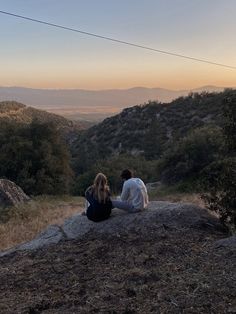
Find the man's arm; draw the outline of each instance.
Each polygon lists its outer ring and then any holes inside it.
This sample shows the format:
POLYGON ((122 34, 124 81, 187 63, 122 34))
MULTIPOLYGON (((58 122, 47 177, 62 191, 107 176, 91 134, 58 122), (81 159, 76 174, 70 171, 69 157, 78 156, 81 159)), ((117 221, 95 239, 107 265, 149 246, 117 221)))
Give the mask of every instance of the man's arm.
POLYGON ((128 190, 130 190, 126 182, 124 182, 121 195, 121 199, 122 201, 126 201, 128 200, 130 191, 128 190))

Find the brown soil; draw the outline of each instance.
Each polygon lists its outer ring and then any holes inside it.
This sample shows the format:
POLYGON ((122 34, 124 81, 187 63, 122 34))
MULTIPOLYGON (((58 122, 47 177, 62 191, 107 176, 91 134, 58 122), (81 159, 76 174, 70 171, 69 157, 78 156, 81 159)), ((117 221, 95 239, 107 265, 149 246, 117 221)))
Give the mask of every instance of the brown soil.
POLYGON ((89 234, 81 240, 63 242, 58 245, 32 252, 23 252, 0 258, 0 313, 27 313, 31 314, 42 313, 108 313, 112 314, 121 313, 125 314, 138 313, 189 313, 236 313, 236 252, 231 249, 213 247, 214 241, 226 236, 223 234, 205 230, 187 229, 178 230, 163 226, 140 234, 133 232, 126 234, 110 236, 89 234))

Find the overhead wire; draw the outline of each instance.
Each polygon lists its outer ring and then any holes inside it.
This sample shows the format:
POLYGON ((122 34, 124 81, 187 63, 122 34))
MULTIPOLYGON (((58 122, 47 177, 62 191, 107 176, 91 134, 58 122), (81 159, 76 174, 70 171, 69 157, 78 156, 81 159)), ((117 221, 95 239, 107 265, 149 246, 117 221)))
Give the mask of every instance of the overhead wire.
POLYGON ((3 14, 14 17, 42 24, 49 26, 66 30, 94 37, 101 39, 107 40, 113 42, 130 46, 143 49, 168 55, 186 59, 198 62, 205 63, 212 65, 228 68, 236 70, 236 66, 220 63, 212 61, 206 59, 198 58, 173 52, 163 50, 154 48, 147 46, 114 38, 101 35, 85 31, 78 29, 65 26, 58 24, 53 23, 40 20, 30 17, 17 14, 0 10, 0 13, 3 14))

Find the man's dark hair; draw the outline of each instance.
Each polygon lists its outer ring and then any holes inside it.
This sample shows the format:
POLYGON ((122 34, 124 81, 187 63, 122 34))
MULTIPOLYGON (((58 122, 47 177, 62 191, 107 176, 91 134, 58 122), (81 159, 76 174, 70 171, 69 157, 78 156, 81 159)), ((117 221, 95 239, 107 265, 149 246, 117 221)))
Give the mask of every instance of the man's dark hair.
POLYGON ((127 180, 133 177, 133 174, 131 170, 127 169, 126 169, 124 170, 123 170, 121 174, 121 178, 127 180))

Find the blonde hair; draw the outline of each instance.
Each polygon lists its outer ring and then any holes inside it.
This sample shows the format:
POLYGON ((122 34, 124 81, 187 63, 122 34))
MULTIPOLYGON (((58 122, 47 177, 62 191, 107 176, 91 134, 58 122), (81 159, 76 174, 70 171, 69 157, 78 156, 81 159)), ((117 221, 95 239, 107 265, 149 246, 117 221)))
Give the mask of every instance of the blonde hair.
POLYGON ((95 197, 99 202, 100 203, 105 203, 109 196, 109 188, 107 178, 103 173, 98 173, 95 178, 94 181, 93 186, 93 190, 95 197))

